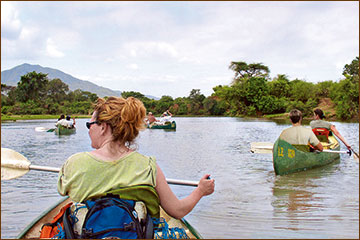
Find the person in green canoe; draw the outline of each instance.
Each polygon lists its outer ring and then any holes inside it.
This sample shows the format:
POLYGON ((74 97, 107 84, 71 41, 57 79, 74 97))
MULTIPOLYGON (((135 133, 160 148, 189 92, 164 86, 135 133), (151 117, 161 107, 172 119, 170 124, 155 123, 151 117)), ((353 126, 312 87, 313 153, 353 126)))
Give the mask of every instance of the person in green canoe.
POLYGON ((91 146, 95 150, 88 152, 82 152, 70 156, 60 170, 58 181, 58 192, 62 195, 68 195, 74 202, 82 202, 109 194, 117 195, 124 199, 144 202, 148 212, 153 217, 159 217, 160 206, 171 216, 178 219, 182 218, 192 210, 202 197, 212 194, 215 186, 214 179, 208 179, 210 175, 206 174, 200 179, 198 187, 193 190, 191 194, 182 199, 178 199, 169 186, 163 172, 157 163, 155 158, 143 155, 138 152, 132 147, 139 132, 145 128, 144 123, 146 109, 141 101, 132 97, 126 99, 119 97, 110 97, 106 99, 98 98, 90 122, 86 123, 91 141, 91 146))
POLYGON ((299 109, 294 109, 290 111, 289 116, 292 123, 292 127, 283 130, 279 137, 281 139, 293 145, 300 145, 307 146, 310 144, 317 150, 322 151, 323 147, 321 143, 313 132, 310 128, 307 128, 301 125, 302 119, 302 113, 299 109))
POLYGON ((324 118, 325 120, 325 116, 322 110, 318 108, 314 110, 314 121, 313 119, 310 123, 310 125, 312 129, 319 128, 325 128, 331 131, 342 141, 349 150, 351 149, 351 147, 346 141, 340 133, 333 124, 327 121, 323 120, 324 118))

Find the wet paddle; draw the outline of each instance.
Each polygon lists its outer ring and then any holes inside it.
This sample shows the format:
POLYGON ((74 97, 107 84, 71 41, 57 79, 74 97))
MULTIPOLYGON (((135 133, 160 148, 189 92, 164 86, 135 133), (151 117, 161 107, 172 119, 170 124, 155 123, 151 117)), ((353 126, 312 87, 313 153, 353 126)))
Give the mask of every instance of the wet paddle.
MULTIPOLYGON (((14 179, 20 177, 24 175, 31 170, 45 171, 50 172, 59 172, 60 168, 44 166, 33 165, 26 157, 19 153, 11 149, 7 148, 1 148, 1 180, 7 180, 14 179)), ((171 179, 166 179, 169 184, 178 185, 188 186, 192 186, 197 187, 199 182, 193 181, 183 180, 171 179)))
POLYGON ((56 129, 54 128, 49 128, 41 127, 37 127, 36 126, 35 131, 40 132, 52 132, 56 129))
MULTIPOLYGON (((354 155, 354 159, 356 155, 357 159, 359 159, 359 156, 351 147, 349 151, 352 151, 353 152, 355 156, 354 155)), ((346 145, 345 143, 341 138, 340 140, 346 145)))
MULTIPOLYGON (((273 143, 269 142, 252 142, 250 151, 253 153, 272 153, 273 147, 273 143)), ((349 154, 350 157, 351 155, 351 151, 344 151, 328 150, 324 150, 321 152, 334 153, 339 153, 343 154, 344 153, 349 154)))

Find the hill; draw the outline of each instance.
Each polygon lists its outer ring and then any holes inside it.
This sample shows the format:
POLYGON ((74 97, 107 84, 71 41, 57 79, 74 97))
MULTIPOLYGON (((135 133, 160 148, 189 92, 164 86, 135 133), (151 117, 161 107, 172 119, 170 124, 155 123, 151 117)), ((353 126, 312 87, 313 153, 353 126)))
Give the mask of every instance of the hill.
MULTIPOLYGON (((11 69, 7 70, 1 72, 1 83, 11 86, 17 86, 17 84, 20 80, 21 76, 33 71, 37 72, 37 73, 41 72, 47 74, 49 79, 58 78, 68 85, 70 90, 73 91, 77 89, 80 89, 84 91, 88 91, 96 94, 100 97, 109 96, 121 96, 122 91, 116 90, 112 90, 95 84, 85 80, 81 80, 59 70, 47 67, 43 67, 39 65, 33 65, 25 63, 15 67, 11 69)), ((153 96, 146 96, 152 99, 159 99, 153 96)))
POLYGON ((41 72, 47 74, 49 79, 59 78, 60 79, 70 87, 68 88, 72 91, 79 89, 90 92, 95 93, 100 97, 109 96, 121 96, 121 91, 113 90, 103 87, 97 85, 88 81, 81 80, 59 70, 38 65, 33 65, 25 63, 15 67, 11 69, 7 70, 1 72, 1 83, 12 86, 17 86, 18 81, 20 81, 21 76, 33 71, 37 72, 41 72))

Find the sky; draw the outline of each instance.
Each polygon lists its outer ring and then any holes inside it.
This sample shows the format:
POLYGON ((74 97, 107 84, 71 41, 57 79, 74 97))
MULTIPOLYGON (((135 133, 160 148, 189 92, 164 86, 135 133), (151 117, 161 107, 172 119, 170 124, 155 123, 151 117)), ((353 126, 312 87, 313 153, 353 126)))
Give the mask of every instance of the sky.
POLYGON ((213 87, 220 85, 230 85, 235 74, 229 67, 231 61, 243 61, 247 63, 262 63, 270 69, 270 77, 274 78, 279 74, 286 74, 290 80, 299 79, 315 83, 328 80, 338 81, 343 78, 342 74, 344 65, 349 63, 359 55, 359 1, 208 1, 156 1, 142 2, 110 1, 106 2, 86 1, 72 2, 52 1, 1 1, 1 71, 7 70, 24 63, 35 64, 60 70, 82 80, 87 80, 101 86, 120 91, 134 91, 158 97, 165 95, 174 97, 187 97, 192 89, 199 89, 202 94, 209 97, 213 92, 213 87))

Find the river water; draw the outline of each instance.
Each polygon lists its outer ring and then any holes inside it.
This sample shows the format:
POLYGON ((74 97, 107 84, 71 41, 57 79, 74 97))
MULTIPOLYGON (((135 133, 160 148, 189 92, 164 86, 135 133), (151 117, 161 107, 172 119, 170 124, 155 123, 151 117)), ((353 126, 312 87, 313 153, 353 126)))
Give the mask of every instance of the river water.
MULTIPOLYGON (((140 133, 137 142, 137 148, 140 153, 156 157, 158 163, 168 178, 198 181, 204 174, 209 173, 216 183, 214 194, 203 198, 186 218, 205 238, 279 238, 283 239, 292 238, 302 239, 307 238, 359 238, 359 163, 347 155, 343 154, 340 161, 320 168, 285 176, 274 176, 271 154, 254 154, 249 151, 251 142, 274 142, 282 130, 290 126, 289 122, 283 123, 260 120, 247 120, 239 118, 175 118, 177 125, 177 131, 153 130, 147 129, 140 133)), ((1 146, 20 152, 36 165, 60 167, 69 156, 77 152, 91 150, 89 136, 84 123, 90 119, 77 119, 77 133, 69 136, 58 136, 50 132, 36 132, 34 127, 54 127, 54 120, 38 120, 1 123, 1 146)), ((57 174, 47 172, 31 171, 20 178, 8 181, 1 181, 1 238, 15 238, 19 232, 37 216, 61 198, 56 189, 57 174)), ((357 153, 359 149, 359 123, 333 122, 342 135, 353 147, 357 153)), ((193 186, 170 186, 178 197, 183 198, 192 192, 193 186)), ((341 142, 341 149, 345 151, 345 147, 341 142)))

